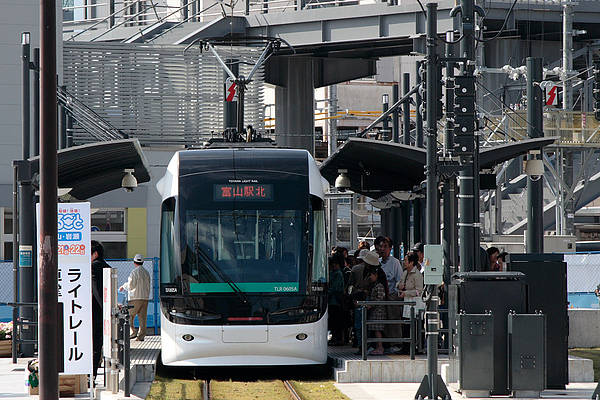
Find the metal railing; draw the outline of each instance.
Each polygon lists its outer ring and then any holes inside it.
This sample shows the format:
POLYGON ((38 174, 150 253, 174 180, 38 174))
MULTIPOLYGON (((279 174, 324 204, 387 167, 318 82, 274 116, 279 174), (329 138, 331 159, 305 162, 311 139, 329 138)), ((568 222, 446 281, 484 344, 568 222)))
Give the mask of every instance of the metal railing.
POLYGON ((38 325, 37 321, 22 320, 24 319, 18 317, 20 308, 32 308, 35 310, 38 306, 38 304, 33 302, 12 302, 10 303, 0 303, 0 305, 6 305, 12 307, 13 309, 12 315, 13 329, 11 337, 12 343, 12 363, 16 364, 17 362, 19 346, 22 344, 30 344, 37 345, 37 339, 35 338, 36 332, 34 330, 34 339, 22 339, 21 336, 23 327, 36 326, 38 325))
POLYGON ((57 86, 57 98, 60 105, 64 107, 84 130, 97 141, 108 141, 128 138, 128 135, 116 128, 90 108, 67 91, 64 87, 57 86))
POLYGON ((347 6, 373 3, 365 0, 245 0, 241 2, 227 2, 215 1, 211 4, 192 0, 183 1, 181 6, 169 5, 165 0, 107 0, 101 3, 63 7, 65 31, 74 32, 68 40, 72 40, 87 32, 96 30, 101 33, 90 40, 93 41, 121 26, 142 26, 147 27, 169 22, 180 24, 189 21, 208 21, 224 15, 239 15, 262 14, 273 12, 297 11, 307 9, 347 6), (209 14, 205 12, 217 5, 221 7, 219 12, 209 14), (75 13, 84 14, 80 16, 75 13))
POLYGON ((416 320, 415 308, 416 302, 406 301, 358 301, 357 305, 361 307, 361 313, 362 317, 361 326, 361 353, 363 360, 367 360, 367 344, 376 342, 395 343, 410 343, 410 359, 414 361, 415 357, 416 340, 417 336, 416 331, 416 320), (367 306, 410 306, 410 317, 408 320, 404 319, 368 320, 367 315, 367 306), (368 331, 367 326, 376 324, 381 325, 410 325, 410 333, 409 338, 400 337, 396 338, 389 337, 383 338, 368 338, 368 331))
POLYGON ((130 325, 131 323, 129 310, 134 306, 126 305, 119 305, 118 310, 115 316, 118 322, 118 331, 121 335, 117 339, 117 345, 119 349, 119 367, 123 369, 124 375, 124 385, 123 389, 124 393, 124 397, 130 397, 130 372, 131 368, 130 363, 130 325))

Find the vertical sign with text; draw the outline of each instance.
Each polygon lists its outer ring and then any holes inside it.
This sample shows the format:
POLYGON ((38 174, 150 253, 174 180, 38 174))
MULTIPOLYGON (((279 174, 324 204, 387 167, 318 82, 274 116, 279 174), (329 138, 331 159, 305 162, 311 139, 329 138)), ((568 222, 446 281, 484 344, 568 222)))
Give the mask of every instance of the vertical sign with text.
MULTIPOLYGON (((63 304, 64 374, 91 374, 93 361, 92 328, 92 306, 91 243, 90 203, 58 203, 57 223, 58 231, 58 301, 63 304)), ((39 231, 39 203, 37 209, 37 222, 39 231)), ((38 242, 38 248, 43 247, 38 242)))

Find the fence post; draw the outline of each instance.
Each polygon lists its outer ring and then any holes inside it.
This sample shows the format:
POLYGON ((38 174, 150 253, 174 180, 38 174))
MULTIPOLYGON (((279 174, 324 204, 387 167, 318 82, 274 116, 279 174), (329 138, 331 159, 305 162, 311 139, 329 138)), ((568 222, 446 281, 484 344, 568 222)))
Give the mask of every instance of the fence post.
POLYGON ((362 343, 361 342, 362 359, 365 360, 367 359, 367 323, 366 325, 367 319, 367 310, 366 306, 363 305, 361 309, 361 317, 362 315, 361 328, 362 335, 361 339, 362 343))
POLYGON ((158 328, 159 318, 158 307, 160 299, 159 298, 159 289, 160 285, 159 280, 159 258, 155 257, 153 259, 153 266, 154 286, 153 284, 154 294, 153 302, 154 308, 154 334, 157 335, 158 333, 158 328))
POLYGON ((414 306, 411 306, 410 313, 410 340, 411 338, 410 345, 410 359, 413 360, 415 359, 415 343, 416 339, 415 324, 415 311, 414 306))

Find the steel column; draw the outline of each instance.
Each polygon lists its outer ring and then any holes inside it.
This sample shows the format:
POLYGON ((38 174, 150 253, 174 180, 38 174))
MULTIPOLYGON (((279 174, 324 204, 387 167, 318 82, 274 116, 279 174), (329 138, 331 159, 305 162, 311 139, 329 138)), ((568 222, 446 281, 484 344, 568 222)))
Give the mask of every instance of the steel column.
MULTIPOLYGON (((389 124, 389 117, 387 117, 383 119, 382 124, 382 140, 387 141, 391 139, 389 124)), ((389 96, 387 93, 382 95, 382 113, 386 113, 387 110, 388 112, 389 106, 389 96)))
MULTIPOLYGON (((459 226, 460 248, 460 269, 465 272, 477 270, 479 256, 479 230, 477 225, 479 210, 479 200, 476 189, 478 186, 475 182, 478 178, 477 166, 478 162, 478 137, 474 135, 475 150, 472 156, 467 155, 463 156, 464 169, 459 174, 459 197, 460 219, 459 226)), ((460 0, 461 18, 461 34, 463 38, 460 42, 460 57, 465 57, 469 62, 461 64, 461 74, 468 76, 473 75, 475 55, 474 49, 475 41, 475 29, 474 0, 460 0)))
POLYGON ((40 245, 39 316, 39 366, 40 400, 58 399, 58 347, 58 336, 57 247, 57 131, 56 44, 56 8, 53 1, 40 0, 40 42, 41 54, 40 73, 41 77, 40 138, 40 231, 39 235, 40 245))
MULTIPOLYGON (((399 115, 398 108, 395 108, 392 114, 392 138, 394 143, 399 143, 399 115)), ((392 91, 392 105, 399 101, 399 84, 393 84, 392 91)))
MULTIPOLYGON (((543 253, 543 175, 536 178, 532 176, 527 176, 527 212, 526 253, 543 253)), ((539 84, 543 79, 542 58, 536 58, 528 57, 526 61, 527 65, 527 132, 529 138, 537 138, 543 136, 543 107, 542 90, 539 84)), ((541 159, 541 154, 536 155, 531 154, 527 156, 528 160, 541 159)))
POLYGON ((33 125, 32 156, 39 156, 40 150, 40 138, 39 134, 40 130, 40 48, 35 48, 33 52, 34 56, 33 75, 34 75, 33 94, 33 125))
POLYGON ((437 21, 437 3, 427 3, 427 86, 426 95, 427 151, 426 180, 427 184, 426 193, 426 244, 440 244, 440 237, 439 204, 437 166, 437 95, 436 84, 440 81, 437 78, 438 70, 437 65, 438 63, 436 51, 437 21))
MULTIPOLYGON (((421 111, 423 106, 422 98, 420 92, 417 90, 415 94, 416 112, 416 117, 415 121, 416 125, 415 127, 416 131, 416 146, 422 148, 423 146, 423 120, 421 111)), ((423 83, 422 82, 421 75, 419 71, 422 66, 423 62, 418 60, 416 63, 416 82, 417 86, 423 83)))
MULTIPOLYGON (((411 144, 410 129, 410 101, 408 100, 403 103, 403 142, 406 146, 411 144)), ((403 95, 406 96, 410 91, 410 73, 403 73, 403 95)))
MULTIPOLYGON (((32 265, 33 256, 32 251, 33 235, 33 191, 29 174, 20 169, 19 174, 19 211, 13 210, 14 214, 18 215, 19 231, 19 243, 17 248, 19 256, 19 302, 34 302, 34 277, 32 265), (22 249, 24 254, 20 253, 22 249), (26 175, 27 179, 23 179, 26 175)), ((30 71, 31 67, 30 58, 30 43, 22 43, 22 151, 21 158, 26 162, 31 155, 30 137, 31 133, 30 116, 30 71)), ((19 310, 21 321, 32 322, 34 317, 33 309, 29 307, 24 307, 19 310)), ((34 338, 34 331, 30 324, 22 327, 21 338, 30 340, 34 338)), ((21 346, 21 351, 25 356, 32 357, 34 352, 34 346, 30 343, 21 346)), ((28 169, 23 163, 21 169, 28 169)))

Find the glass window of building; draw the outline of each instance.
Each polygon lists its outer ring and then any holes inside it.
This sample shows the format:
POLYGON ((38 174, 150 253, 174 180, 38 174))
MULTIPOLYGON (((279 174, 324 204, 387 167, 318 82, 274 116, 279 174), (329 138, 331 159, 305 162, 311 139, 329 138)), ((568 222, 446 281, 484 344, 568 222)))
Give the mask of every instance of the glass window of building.
POLYGON ((92 209, 91 218, 92 232, 125 232, 125 209, 92 209))

